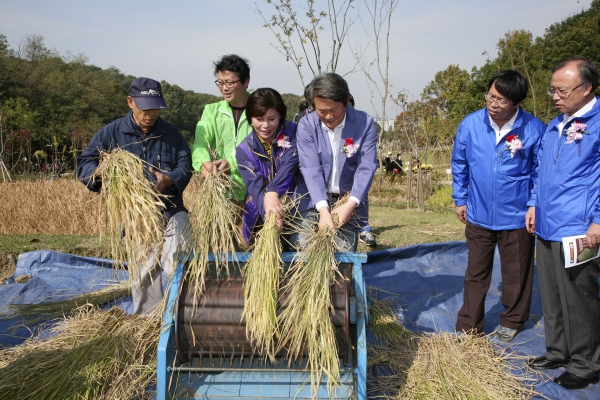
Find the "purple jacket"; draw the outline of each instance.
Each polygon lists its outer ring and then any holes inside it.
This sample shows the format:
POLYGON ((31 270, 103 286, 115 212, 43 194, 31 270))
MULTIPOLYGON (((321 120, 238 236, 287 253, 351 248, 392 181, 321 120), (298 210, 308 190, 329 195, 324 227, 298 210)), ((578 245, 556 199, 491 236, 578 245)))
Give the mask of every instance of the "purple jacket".
POLYGON ((264 222, 265 212, 263 204, 265 193, 273 191, 280 196, 287 193, 294 197, 299 167, 298 155, 296 145, 296 125, 286 120, 284 125, 278 132, 272 146, 272 157, 269 157, 262 143, 253 130, 236 149, 236 158, 239 170, 247 189, 243 221, 243 232, 245 239, 249 243, 252 232, 260 217, 264 222), (283 146, 278 145, 277 138, 284 137, 283 146))
MULTIPOLYGON (((338 169, 340 173, 339 189, 341 195, 347 193, 359 199, 361 203, 356 210, 356 215, 348 225, 349 230, 360 231, 367 220, 367 194, 372 183, 377 165, 377 135, 373 119, 366 113, 348 106, 346 110, 346 119, 342 134, 342 145, 346 139, 352 139, 355 144, 359 145, 358 151, 353 155, 349 157, 342 153, 338 159, 338 169)), ((327 186, 333 170, 333 151, 340 152, 342 148, 332 150, 328 134, 322 125, 316 112, 310 112, 300 120, 297 134, 299 159, 301 165, 300 169, 305 181, 305 186, 298 186, 298 193, 301 197, 299 208, 300 212, 315 207, 316 203, 322 200, 328 200, 327 186)))

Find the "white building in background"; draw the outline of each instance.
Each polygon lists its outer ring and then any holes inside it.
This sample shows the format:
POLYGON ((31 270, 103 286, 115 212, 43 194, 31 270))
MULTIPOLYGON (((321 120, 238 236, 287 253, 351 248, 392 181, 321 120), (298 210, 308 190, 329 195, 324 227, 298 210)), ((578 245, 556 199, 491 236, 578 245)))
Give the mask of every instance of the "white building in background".
POLYGON ((396 122, 392 119, 389 119, 384 121, 380 119, 378 119, 374 121, 380 126, 381 126, 383 131, 387 131, 390 129, 394 130, 394 122, 396 122))

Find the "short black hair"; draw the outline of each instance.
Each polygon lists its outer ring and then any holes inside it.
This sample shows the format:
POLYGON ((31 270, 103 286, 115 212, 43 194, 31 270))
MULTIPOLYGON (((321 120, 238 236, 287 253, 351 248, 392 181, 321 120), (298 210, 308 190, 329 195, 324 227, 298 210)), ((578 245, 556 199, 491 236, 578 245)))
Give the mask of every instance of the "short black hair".
POLYGON ((305 96, 309 102, 309 103, 314 109, 314 98, 319 97, 332 100, 341 103, 345 106, 347 106, 350 94, 347 82, 339 75, 335 73, 325 73, 314 78, 305 91, 305 96))
POLYGON ((512 70, 502 70, 494 75, 488 82, 488 92, 493 84, 498 92, 510 100, 515 105, 519 104, 526 98, 528 90, 528 85, 525 79, 518 71, 512 70))
POLYGON ((592 84, 592 88, 591 92, 594 92, 598 86, 598 72, 597 68, 593 62, 586 58, 582 56, 573 56, 562 60, 557 63, 554 67, 552 71, 554 73, 560 69, 564 68, 568 63, 573 62, 577 62, 578 70, 581 82, 581 84, 588 83, 592 84))
POLYGON ((349 104, 353 106, 354 108, 355 104, 355 101, 353 96, 351 95, 353 94, 349 94, 348 100, 349 104))
POLYGON ((230 55, 225 55, 218 61, 214 62, 214 75, 217 76, 219 72, 226 71, 230 71, 236 73, 241 81, 244 85, 250 78, 250 69, 248 60, 237 55, 229 54, 230 55))
POLYGON ((251 125, 252 117, 263 117, 267 111, 272 108, 276 110, 280 117, 280 125, 283 125, 287 114, 287 108, 280 94, 276 90, 269 88, 259 88, 250 94, 246 106, 246 116, 251 125))

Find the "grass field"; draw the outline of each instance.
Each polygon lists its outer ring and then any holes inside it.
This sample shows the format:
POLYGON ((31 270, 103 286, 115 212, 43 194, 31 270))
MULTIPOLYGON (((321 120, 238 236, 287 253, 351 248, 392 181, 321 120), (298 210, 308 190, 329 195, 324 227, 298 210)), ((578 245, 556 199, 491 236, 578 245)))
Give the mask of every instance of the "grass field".
MULTIPOLYGON (((454 213, 446 212, 427 212, 382 206, 370 206, 370 224, 377 236, 378 246, 374 248, 368 248, 363 243, 359 243, 359 251, 364 252, 390 248, 402 247, 420 243, 431 243, 458 240, 464 240, 464 225, 458 221, 454 213)), ((108 257, 108 242, 100 240, 99 235, 37 234, 25 235, 0 235, 0 283, 14 273, 14 266, 9 255, 16 256, 23 252, 39 250, 51 250, 81 255, 99 257, 108 257)))
MULTIPOLYGON (((0 283, 13 274, 14 268, 14 260, 20 253, 44 249, 88 256, 109 257, 107 240, 101 241, 99 233, 103 230, 104 221, 102 217, 103 211, 98 194, 89 192, 81 183, 71 179, 59 179, 54 181, 31 181, 12 183, 0 183, 0 215, 4 216, 0 221, 0 283)), ((367 248, 363 243, 359 243, 359 251, 364 252, 389 248, 401 247, 421 243, 430 243, 457 240, 464 240, 464 225, 458 221, 451 208, 447 207, 447 194, 438 212, 406 209, 404 188, 399 181, 375 185, 371 193, 370 224, 377 238, 378 246, 374 248, 367 248)), ((192 192, 186 191, 184 195, 186 204, 191 204, 192 192)))

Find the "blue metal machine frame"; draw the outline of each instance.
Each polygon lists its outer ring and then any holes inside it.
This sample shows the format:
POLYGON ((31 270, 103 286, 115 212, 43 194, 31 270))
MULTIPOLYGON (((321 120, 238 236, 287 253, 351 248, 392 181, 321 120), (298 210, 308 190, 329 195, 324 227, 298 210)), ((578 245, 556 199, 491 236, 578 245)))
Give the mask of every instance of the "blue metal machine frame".
MULTIPOLYGON (((185 265, 194 255, 181 255, 167 292, 167 304, 158 346, 157 375, 157 400, 172 399, 235 399, 246 398, 265 399, 312 398, 309 372, 288 372, 278 369, 254 372, 251 368, 246 371, 235 371, 205 374, 182 372, 177 365, 175 338, 175 311, 178 298, 178 288, 183 277, 185 265), (285 373, 286 385, 271 385, 270 381, 281 380, 285 373)), ((366 262, 367 256, 363 253, 335 253, 335 259, 341 263, 352 264, 352 274, 354 286, 351 290, 349 315, 351 324, 356 327, 356 359, 351 361, 351 369, 342 373, 340 387, 336 392, 336 397, 341 399, 352 398, 359 400, 366 400, 366 381, 367 355, 366 328, 368 321, 368 307, 366 297, 366 288, 362 273, 362 264, 366 262)), ((251 253, 235 253, 236 261, 242 264, 249 259, 251 253)), ((319 390, 317 398, 329 398, 324 381, 319 390)), ((283 263, 290 263, 297 253, 282 253, 283 263)), ((232 254, 229 261, 233 261, 232 254)))

